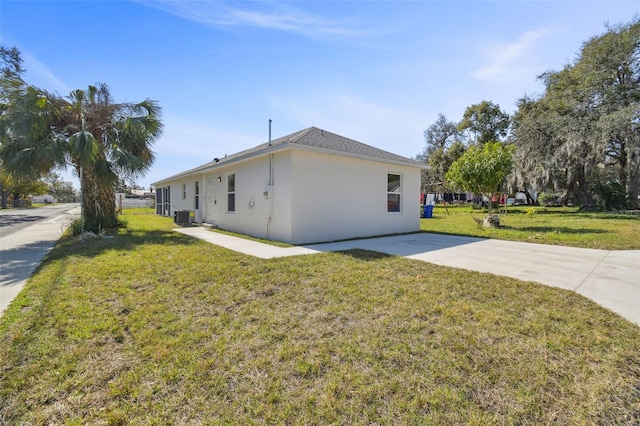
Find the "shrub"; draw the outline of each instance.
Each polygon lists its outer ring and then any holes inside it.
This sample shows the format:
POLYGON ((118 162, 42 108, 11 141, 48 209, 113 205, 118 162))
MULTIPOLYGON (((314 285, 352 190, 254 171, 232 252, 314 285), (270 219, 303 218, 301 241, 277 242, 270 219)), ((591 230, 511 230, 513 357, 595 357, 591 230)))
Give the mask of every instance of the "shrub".
POLYGON ((541 192, 538 196, 538 201, 542 206, 549 207, 558 207, 562 205, 561 200, 562 194, 557 191, 551 191, 549 192, 541 192))
POLYGON ((31 207, 32 205, 31 200, 25 199, 16 199, 18 200, 13 200, 12 204, 14 208, 18 208, 31 207))
MULTIPOLYGON (((70 224, 69 230, 73 236, 80 236, 82 229, 82 222, 80 219, 76 219, 70 224)), ((118 217, 117 223, 114 227, 109 229, 123 228, 127 228, 128 224, 126 219, 122 217, 118 217)), ((86 222, 84 226, 84 231, 93 231, 89 228, 88 228, 86 222)), ((94 232, 98 233, 104 229, 99 229, 94 232)))
POLYGON ((617 182, 601 183, 600 182, 592 186, 593 195, 597 205, 597 209, 600 211, 623 210, 627 208, 628 202, 625 186, 617 182))

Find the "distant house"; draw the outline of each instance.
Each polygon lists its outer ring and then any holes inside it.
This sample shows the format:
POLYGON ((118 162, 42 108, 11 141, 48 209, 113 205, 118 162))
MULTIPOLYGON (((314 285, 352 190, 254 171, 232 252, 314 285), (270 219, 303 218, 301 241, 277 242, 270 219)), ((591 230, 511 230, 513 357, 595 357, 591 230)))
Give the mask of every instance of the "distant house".
POLYGON ((126 197, 129 198, 135 198, 146 199, 150 199, 154 198, 154 193, 150 188, 149 190, 143 189, 132 189, 130 195, 126 197))
POLYGON ((156 213, 169 217, 181 210, 195 211, 195 220, 217 226, 222 229, 267 239, 299 244, 418 231, 420 227, 420 176, 425 164, 313 127, 311 127, 241 152, 221 158, 154 183, 156 191, 156 213))
POLYGON ((56 202, 57 201, 54 196, 53 196, 49 194, 45 194, 45 195, 32 196, 31 201, 33 203, 43 204, 43 203, 47 204, 51 204, 56 202))

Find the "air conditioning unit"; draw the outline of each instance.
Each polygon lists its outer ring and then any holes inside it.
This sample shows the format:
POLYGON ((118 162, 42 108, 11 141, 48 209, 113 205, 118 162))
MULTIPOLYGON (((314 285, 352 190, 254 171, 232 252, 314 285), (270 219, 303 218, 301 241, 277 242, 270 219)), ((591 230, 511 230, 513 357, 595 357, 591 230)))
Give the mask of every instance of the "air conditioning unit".
POLYGON ((192 224, 192 215, 191 211, 187 210, 179 210, 174 212, 174 223, 175 223, 181 226, 191 226, 192 224))

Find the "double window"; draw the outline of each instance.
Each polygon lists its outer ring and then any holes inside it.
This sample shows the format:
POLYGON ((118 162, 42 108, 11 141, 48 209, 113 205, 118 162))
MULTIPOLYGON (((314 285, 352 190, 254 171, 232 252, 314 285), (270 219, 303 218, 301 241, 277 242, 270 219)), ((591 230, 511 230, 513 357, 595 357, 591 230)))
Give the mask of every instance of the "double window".
POLYGON ((235 174, 228 174, 227 177, 227 212, 235 212, 235 174))
POLYGON ((401 175, 389 173, 387 176, 387 211, 390 213, 400 213, 401 189, 401 175))

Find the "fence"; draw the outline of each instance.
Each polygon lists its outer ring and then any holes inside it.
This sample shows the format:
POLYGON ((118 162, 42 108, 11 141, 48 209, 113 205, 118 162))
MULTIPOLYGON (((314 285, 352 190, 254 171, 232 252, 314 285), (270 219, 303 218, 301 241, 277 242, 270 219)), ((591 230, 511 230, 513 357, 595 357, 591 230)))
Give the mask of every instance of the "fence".
POLYGON ((116 209, 120 210, 130 208, 155 208, 155 198, 127 198, 120 194, 116 194, 116 209))

